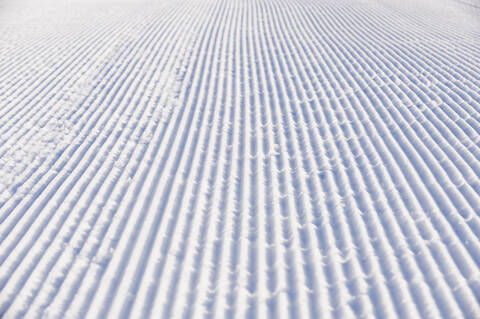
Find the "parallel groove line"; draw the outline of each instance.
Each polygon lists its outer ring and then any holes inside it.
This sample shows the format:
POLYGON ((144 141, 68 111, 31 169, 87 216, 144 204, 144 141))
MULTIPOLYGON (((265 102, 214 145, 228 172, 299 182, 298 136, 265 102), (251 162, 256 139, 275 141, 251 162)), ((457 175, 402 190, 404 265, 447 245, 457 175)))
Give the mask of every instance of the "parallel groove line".
POLYGON ((61 5, 49 0, 16 3, 2 15, 0 34, 0 317, 11 318, 324 318, 359 317, 398 318, 477 317, 480 312, 480 54, 478 23, 472 23, 476 13, 457 1, 311 0, 127 0, 73 1, 61 5))

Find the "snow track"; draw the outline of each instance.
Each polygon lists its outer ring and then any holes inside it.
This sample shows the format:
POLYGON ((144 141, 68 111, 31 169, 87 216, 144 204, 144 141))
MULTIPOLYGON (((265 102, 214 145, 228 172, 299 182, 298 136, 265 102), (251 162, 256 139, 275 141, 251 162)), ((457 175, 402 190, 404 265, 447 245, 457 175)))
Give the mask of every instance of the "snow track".
POLYGON ((425 318, 480 318, 480 12, 474 0, 405 1, 271 0, 104 1, 73 0, 65 2, 24 0, 0 2, 0 318, 231 318, 328 318, 332 317, 425 318))

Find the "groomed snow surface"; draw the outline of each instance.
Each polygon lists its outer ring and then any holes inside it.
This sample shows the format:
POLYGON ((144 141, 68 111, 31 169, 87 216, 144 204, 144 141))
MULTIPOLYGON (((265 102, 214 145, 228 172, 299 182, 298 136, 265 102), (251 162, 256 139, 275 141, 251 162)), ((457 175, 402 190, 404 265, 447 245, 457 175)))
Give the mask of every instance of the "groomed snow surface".
POLYGON ((471 0, 73 0, 0 0, 0 318, 355 318, 480 318, 480 2, 471 0))

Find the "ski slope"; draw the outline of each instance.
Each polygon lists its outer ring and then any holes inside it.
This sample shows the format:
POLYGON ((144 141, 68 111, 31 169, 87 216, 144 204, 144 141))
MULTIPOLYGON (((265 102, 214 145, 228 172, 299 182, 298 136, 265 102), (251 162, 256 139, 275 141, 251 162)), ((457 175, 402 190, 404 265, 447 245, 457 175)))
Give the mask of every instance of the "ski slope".
POLYGON ((480 2, 471 0, 260 0, 6 0, 0 1, 0 318, 310 318, 480 318, 480 2))

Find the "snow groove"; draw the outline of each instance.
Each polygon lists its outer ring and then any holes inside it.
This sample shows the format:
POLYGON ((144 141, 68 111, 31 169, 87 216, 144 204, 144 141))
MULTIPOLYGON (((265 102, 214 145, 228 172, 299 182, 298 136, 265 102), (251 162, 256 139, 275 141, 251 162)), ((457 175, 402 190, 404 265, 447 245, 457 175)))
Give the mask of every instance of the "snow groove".
POLYGON ((6 2, 0 21, 0 317, 9 318, 231 318, 305 318, 360 317, 398 318, 480 317, 480 26, 474 1, 394 1, 368 0, 346 1, 274 0, 101 1, 95 5, 86 0, 72 0, 69 6, 44 0, 41 10, 33 0, 20 3, 6 2))

